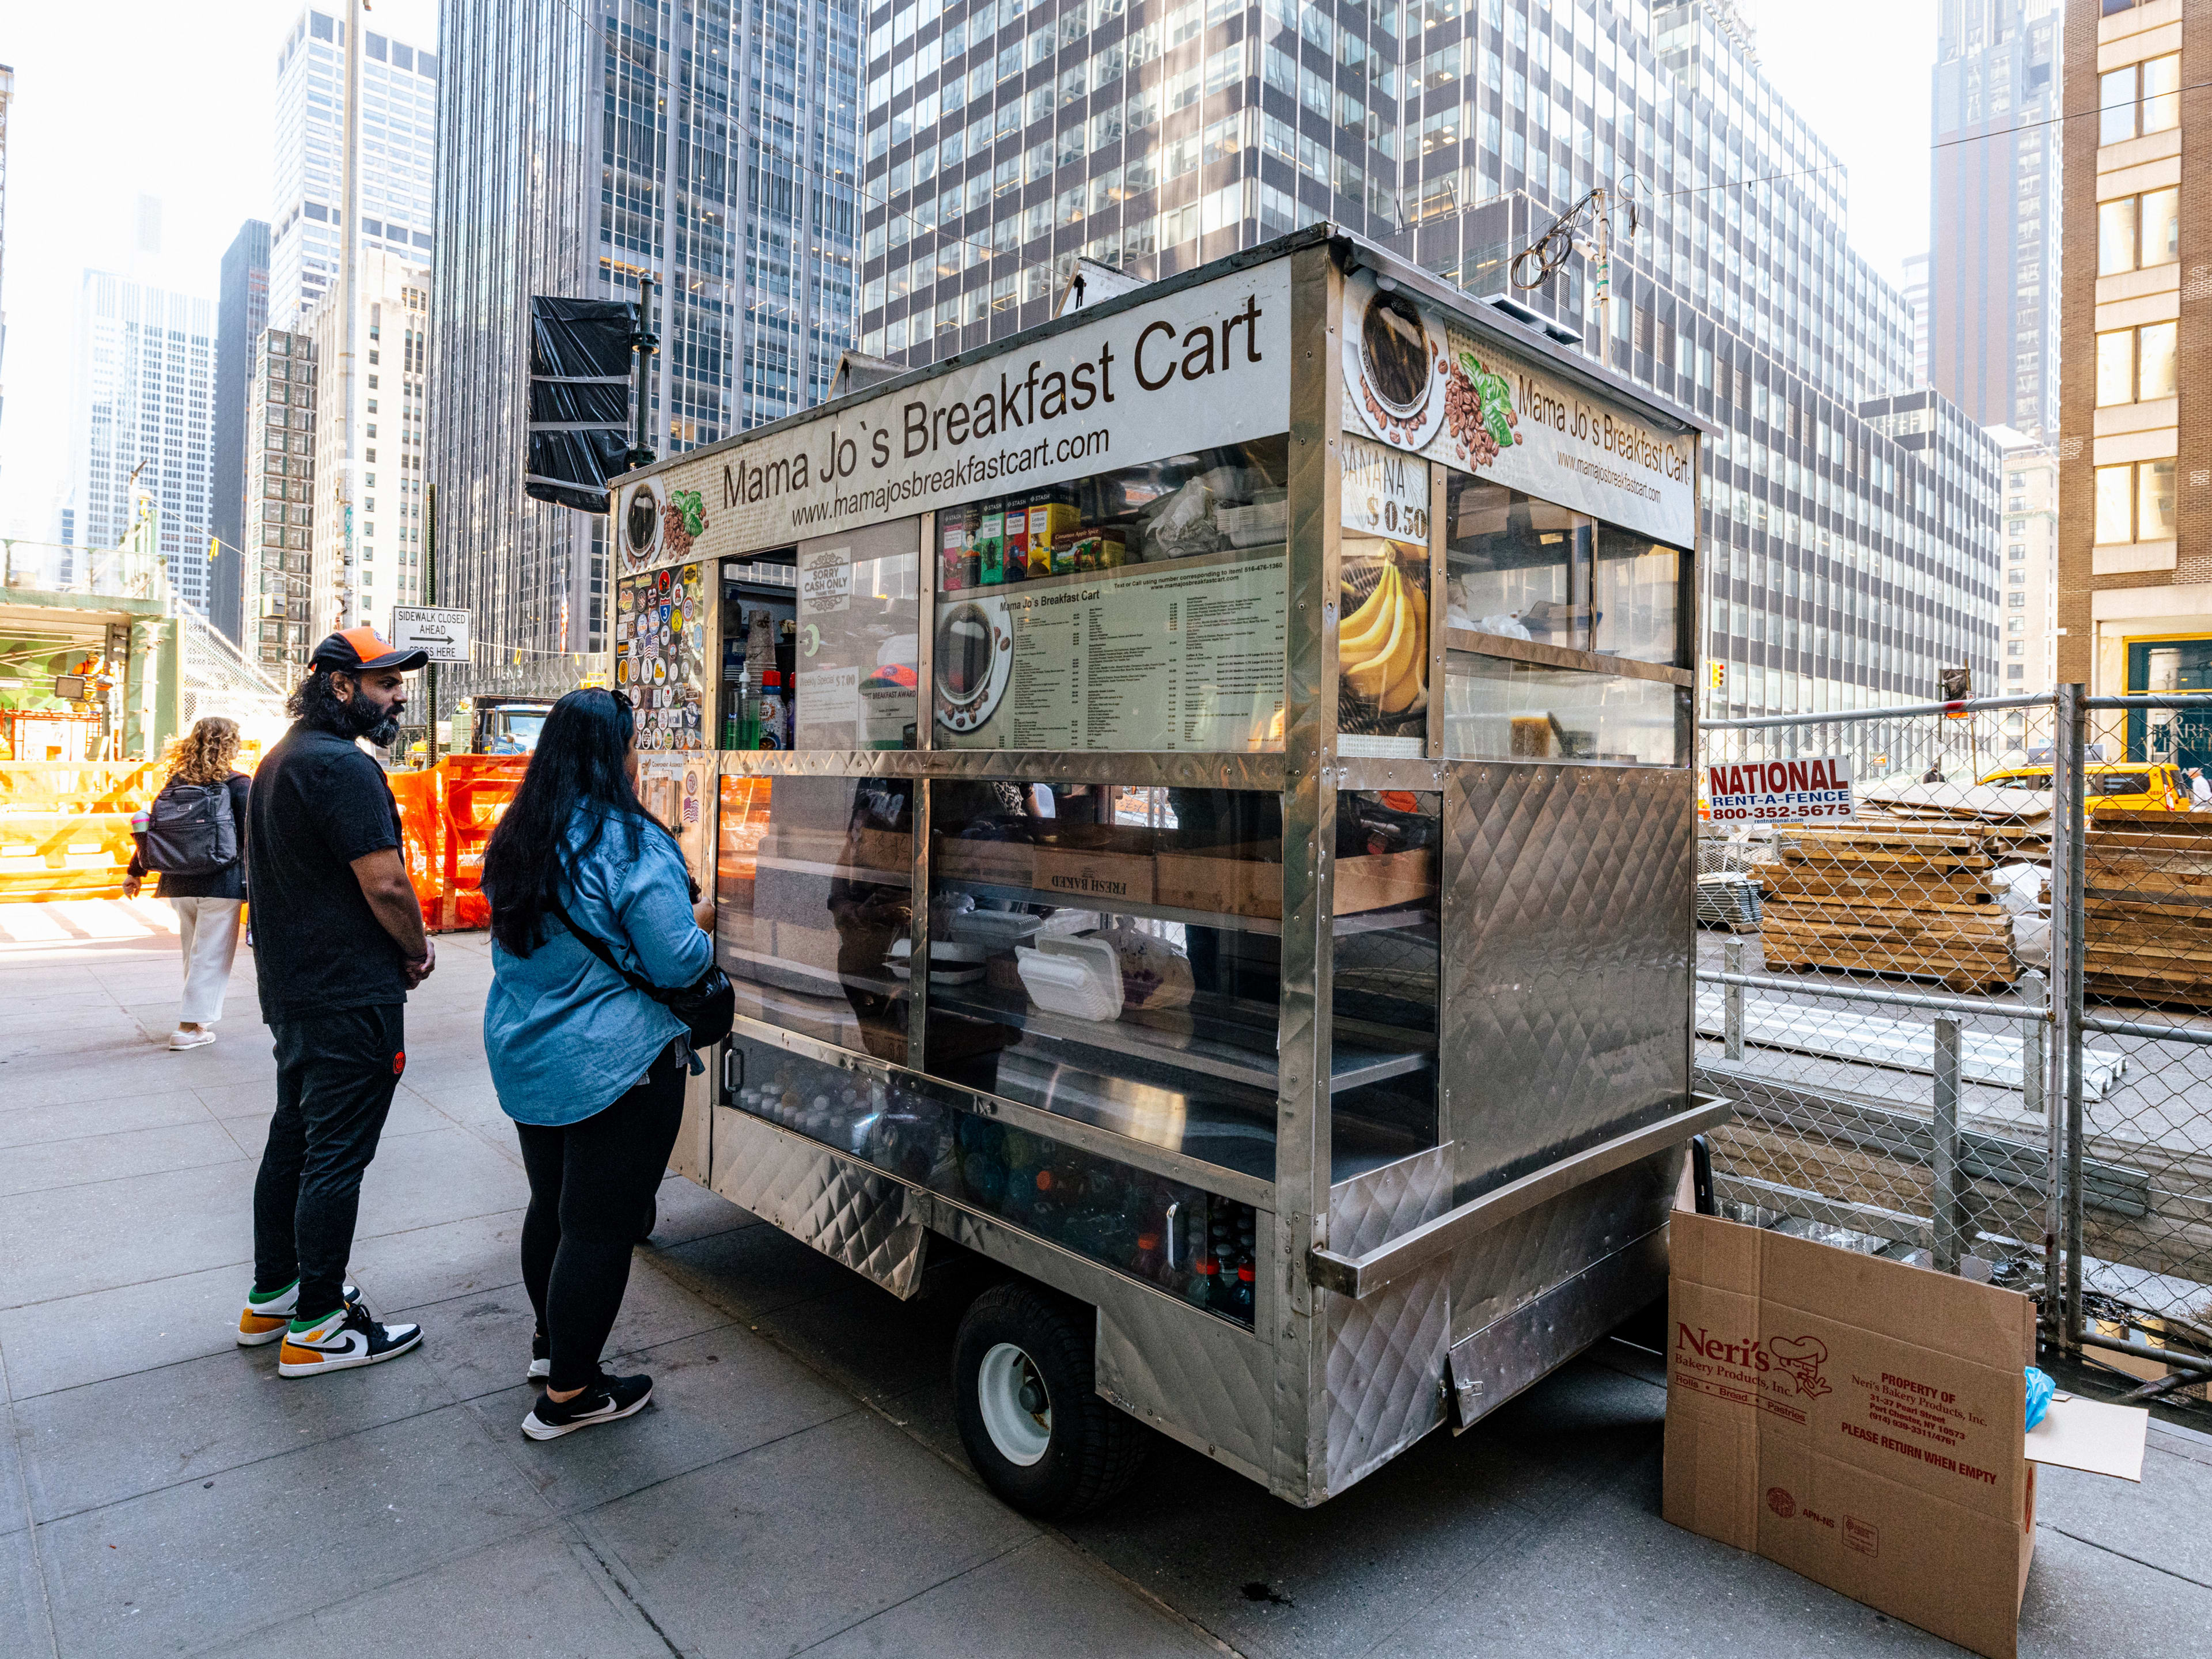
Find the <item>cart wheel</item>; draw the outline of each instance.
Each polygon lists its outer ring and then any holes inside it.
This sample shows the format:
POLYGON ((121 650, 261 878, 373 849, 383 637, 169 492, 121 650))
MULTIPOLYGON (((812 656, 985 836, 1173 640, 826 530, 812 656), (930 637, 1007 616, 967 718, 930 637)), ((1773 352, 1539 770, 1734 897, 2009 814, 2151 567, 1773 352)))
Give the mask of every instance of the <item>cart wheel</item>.
POLYGON ((1096 1395, 1091 1337, 1060 1302, 1025 1283, 996 1285, 976 1297, 960 1323, 952 1371, 959 1432, 969 1461, 987 1486, 1016 1510, 1046 1518, 1076 1516, 1118 1495, 1141 1462, 1149 1438, 1141 1425, 1096 1395))

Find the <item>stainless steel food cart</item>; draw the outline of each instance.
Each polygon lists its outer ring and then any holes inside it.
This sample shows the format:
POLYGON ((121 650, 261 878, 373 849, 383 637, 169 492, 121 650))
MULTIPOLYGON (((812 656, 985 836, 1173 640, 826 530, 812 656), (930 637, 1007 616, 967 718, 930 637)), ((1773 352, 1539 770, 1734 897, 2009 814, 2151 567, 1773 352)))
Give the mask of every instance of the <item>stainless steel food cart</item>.
POLYGON ((738 989, 737 1032, 692 1092, 676 1167, 902 1297, 935 1256, 980 1255, 1002 1270, 963 1322, 956 1376, 963 1438, 986 1481, 1018 1505, 1060 1513, 1102 1500, 1125 1478, 1149 1425, 1306 1506, 1340 1492, 1441 1425, 1464 1430, 1663 1291, 1668 1219, 1688 1139, 1726 1110, 1691 1093, 1694 794, 1691 773, 1698 422, 1599 367, 1595 358, 1328 226, 1315 226, 620 479, 613 500, 613 682, 638 702, 644 790, 718 896, 717 955, 738 989), (759 697, 774 667, 788 714, 759 697))

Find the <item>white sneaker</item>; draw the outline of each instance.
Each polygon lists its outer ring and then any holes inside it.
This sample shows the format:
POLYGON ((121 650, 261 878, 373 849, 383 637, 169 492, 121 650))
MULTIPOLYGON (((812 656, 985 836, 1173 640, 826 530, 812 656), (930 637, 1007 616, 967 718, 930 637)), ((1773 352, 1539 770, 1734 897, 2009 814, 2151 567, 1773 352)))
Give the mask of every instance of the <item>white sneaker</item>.
POLYGON ((197 1030, 189 1031, 180 1029, 173 1031, 167 1046, 173 1051, 182 1051, 212 1043, 216 1040, 216 1035, 212 1030, 204 1027, 197 1030))

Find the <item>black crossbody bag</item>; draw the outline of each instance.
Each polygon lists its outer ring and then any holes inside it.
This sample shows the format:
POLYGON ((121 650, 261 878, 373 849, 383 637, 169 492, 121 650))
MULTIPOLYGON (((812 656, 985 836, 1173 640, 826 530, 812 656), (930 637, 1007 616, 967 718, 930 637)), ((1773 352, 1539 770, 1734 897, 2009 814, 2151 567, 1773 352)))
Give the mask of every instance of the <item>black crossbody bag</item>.
POLYGON ((604 941, 574 921, 556 897, 550 899, 551 908, 577 940, 635 989, 668 1008, 688 1029, 688 1045, 694 1050, 712 1046, 731 1035, 734 1017, 734 989, 730 979, 719 965, 713 964, 690 986, 676 989, 664 988, 623 968, 604 941))

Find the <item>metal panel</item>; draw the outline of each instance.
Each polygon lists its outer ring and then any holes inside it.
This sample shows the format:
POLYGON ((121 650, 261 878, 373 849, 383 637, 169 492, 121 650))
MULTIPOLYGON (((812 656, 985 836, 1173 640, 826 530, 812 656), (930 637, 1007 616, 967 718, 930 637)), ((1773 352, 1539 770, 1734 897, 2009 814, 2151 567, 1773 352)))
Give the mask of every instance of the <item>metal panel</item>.
POLYGON ((1328 250, 1315 248, 1293 256, 1291 295, 1293 356, 1289 433, 1285 715, 1282 815, 1284 834, 1279 1021, 1274 1273, 1279 1276, 1273 1328, 1273 1443, 1267 1462, 1271 1491, 1302 1505, 1319 1501, 1316 1484, 1326 1461, 1326 1321, 1304 1272, 1307 1252, 1326 1243, 1331 1152, 1329 1024, 1335 794, 1326 776, 1335 747, 1338 633, 1341 274, 1328 250))
POLYGON ((905 1299, 918 1290, 927 1233, 908 1213, 905 1185, 839 1156, 817 1144, 736 1109, 717 1107, 713 1113, 713 1190, 905 1299))
POLYGON ((702 1186, 709 1184, 711 1171, 711 1115, 715 1099, 722 1046, 719 1044, 707 1052, 708 1069, 703 1075, 686 1077, 683 1115, 668 1168, 702 1186))
POLYGON ((1667 1281, 1667 1229, 1663 1224, 1600 1261, 1540 1298, 1453 1343, 1449 1358, 1455 1432, 1463 1431, 1601 1338, 1615 1325, 1664 1291, 1667 1281))
POLYGON ((1450 1207, 1452 1149, 1449 1146, 1428 1149, 1336 1184, 1330 1189, 1328 1233, 1331 1251, 1347 1255, 1360 1255, 1437 1218, 1450 1207))
POLYGON ((1451 1264, 1453 1337, 1456 1340, 1551 1294, 1559 1286, 1635 1239, 1664 1224, 1673 1207, 1686 1150, 1678 1146, 1577 1188, 1489 1232, 1454 1255, 1451 1264))
POLYGON ((1694 893, 1692 776, 1686 770, 1546 763, 1454 763, 1444 800, 1443 1083, 1448 1104, 1445 1137, 1459 1144, 1455 1197, 1462 1201, 1577 1151, 1679 1109, 1688 1091, 1686 1036, 1692 1009, 1689 917, 1694 893))
POLYGON ((1326 1381, 1328 1392, 1326 1461, 1313 1501, 1338 1494, 1443 1421, 1443 1383, 1450 1328, 1449 1301, 1450 1262, 1439 1259, 1364 1300, 1318 1291, 1328 1323, 1326 1381))

